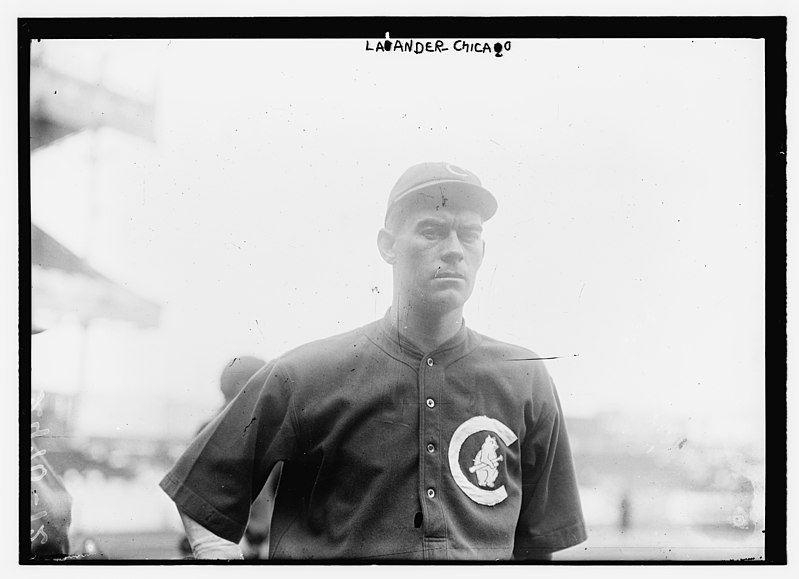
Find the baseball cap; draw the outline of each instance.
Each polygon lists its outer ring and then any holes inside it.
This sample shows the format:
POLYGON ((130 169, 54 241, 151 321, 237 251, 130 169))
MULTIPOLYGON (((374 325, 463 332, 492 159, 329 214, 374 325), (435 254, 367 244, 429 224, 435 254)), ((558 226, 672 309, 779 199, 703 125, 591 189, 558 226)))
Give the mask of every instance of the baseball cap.
POLYGON ((474 208, 485 221, 491 218, 497 210, 497 201, 491 193, 483 187, 479 178, 471 172, 450 163, 442 162, 427 162, 412 166, 402 174, 389 194, 385 220, 387 224, 389 216, 395 208, 412 200, 418 200, 426 193, 428 197, 431 192, 440 195, 446 202, 450 201, 458 205, 474 208))
POLYGON ((220 387, 224 396, 226 401, 233 400, 252 376, 266 364, 266 362, 258 358, 250 356, 235 357, 226 365, 220 378, 220 387))

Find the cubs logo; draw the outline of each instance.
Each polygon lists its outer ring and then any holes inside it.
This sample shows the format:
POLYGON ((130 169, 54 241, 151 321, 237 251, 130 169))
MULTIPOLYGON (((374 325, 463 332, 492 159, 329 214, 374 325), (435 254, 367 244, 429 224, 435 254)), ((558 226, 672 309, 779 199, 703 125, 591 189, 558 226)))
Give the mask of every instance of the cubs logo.
POLYGON ((508 427, 498 420, 484 416, 479 416, 468 419, 456 429, 450 442, 448 455, 451 474, 459 487, 468 497, 479 504, 493 506, 505 500, 508 495, 504 485, 494 488, 500 472, 499 465, 505 458, 500 453, 500 447, 497 437, 503 442, 506 447, 516 442, 517 437, 508 427), (460 465, 462 447, 468 438, 478 433, 489 432, 483 440, 482 445, 472 459, 472 465, 465 470, 460 465))
POLYGON ((484 487, 493 487, 498 474, 498 463, 503 460, 503 456, 498 456, 496 451, 499 447, 495 437, 488 435, 480 450, 475 457, 473 461, 474 465, 468 469, 470 473, 476 473, 479 486, 484 487))

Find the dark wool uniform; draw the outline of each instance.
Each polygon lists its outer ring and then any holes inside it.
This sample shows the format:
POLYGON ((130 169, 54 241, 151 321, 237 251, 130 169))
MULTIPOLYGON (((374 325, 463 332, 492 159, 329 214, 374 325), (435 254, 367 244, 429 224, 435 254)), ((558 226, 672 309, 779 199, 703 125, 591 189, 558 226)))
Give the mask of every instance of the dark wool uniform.
POLYGON ((399 334, 387 314, 384 319, 345 334, 304 345, 269 363, 250 380, 242 392, 193 442, 160 484, 181 510, 216 535, 238 543, 246 527, 250 505, 277 461, 284 462, 272 524, 270 558, 332 559, 378 558, 401 559, 507 559, 540 550, 553 552, 582 542, 586 535, 569 444, 558 397, 549 374, 533 352, 482 336, 465 327, 434 351, 422 354, 399 334))

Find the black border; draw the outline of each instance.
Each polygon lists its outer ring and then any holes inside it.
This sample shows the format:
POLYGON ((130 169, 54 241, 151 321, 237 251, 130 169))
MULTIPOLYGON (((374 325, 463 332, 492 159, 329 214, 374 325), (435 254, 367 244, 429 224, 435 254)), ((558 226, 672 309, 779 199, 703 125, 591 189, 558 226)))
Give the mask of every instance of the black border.
POLYGON ((729 16, 697 17, 668 16, 658 17, 560 17, 481 17, 442 16, 428 17, 387 17, 379 16, 357 17, 325 17, 309 16, 260 18, 240 17, 202 18, 180 17, 158 18, 23 18, 18 20, 18 37, 30 39, 45 38, 79 39, 84 38, 152 38, 172 39, 195 38, 274 38, 278 39, 347 38, 381 39, 388 30, 396 38, 528 38, 764 38, 778 40, 785 37, 786 18, 781 16, 759 17, 733 17, 729 16))
MULTIPOLYGON (((24 395, 30 394, 31 310, 29 287, 31 282, 29 225, 31 221, 30 200, 30 130, 29 119, 30 43, 40 39, 118 39, 257 38, 291 39, 330 38, 381 39, 387 30, 396 38, 750 38, 765 40, 765 158, 766 254, 770 267, 766 267, 766 386, 763 393, 767 398, 766 467, 767 484, 765 554, 764 561, 590 561, 548 562, 559 565, 673 565, 786 564, 786 461, 787 403, 786 266, 787 262, 786 115, 786 42, 787 20, 786 16, 634 17, 310 17, 144 18, 19 18, 17 22, 18 74, 18 98, 20 341, 20 466, 29 461, 24 441, 31 412, 24 395)), ((20 492, 19 564, 89 564, 112 565, 182 564, 181 560, 128 560, 94 561, 76 559, 53 561, 27 560, 22 554, 29 551, 22 514, 28 510, 24 492, 20 492)), ((20 467, 20 490, 29 489, 30 482, 20 467)), ((302 561, 297 564, 338 563, 342 561, 302 561)), ((221 564, 217 562, 190 561, 194 564, 221 564)), ((375 564, 371 562, 346 561, 357 564, 375 564)))

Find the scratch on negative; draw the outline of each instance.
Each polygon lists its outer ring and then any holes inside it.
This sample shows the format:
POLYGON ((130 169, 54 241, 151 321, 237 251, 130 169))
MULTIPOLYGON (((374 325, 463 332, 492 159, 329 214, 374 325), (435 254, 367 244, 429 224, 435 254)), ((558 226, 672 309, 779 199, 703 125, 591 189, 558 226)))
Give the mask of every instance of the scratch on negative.
POLYGON ((244 431, 246 432, 246 431, 252 424, 252 423, 256 421, 256 417, 253 417, 249 423, 244 427, 244 431))
MULTIPOLYGON (((549 360, 565 358, 569 356, 552 356, 550 357, 542 357, 520 358, 507 359, 504 361, 532 361, 549 360)), ((574 354, 570 357, 575 357, 579 356, 579 354, 574 354)))

